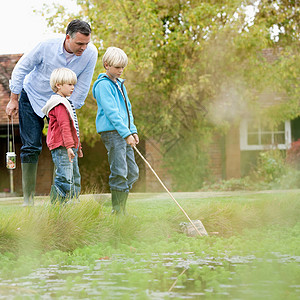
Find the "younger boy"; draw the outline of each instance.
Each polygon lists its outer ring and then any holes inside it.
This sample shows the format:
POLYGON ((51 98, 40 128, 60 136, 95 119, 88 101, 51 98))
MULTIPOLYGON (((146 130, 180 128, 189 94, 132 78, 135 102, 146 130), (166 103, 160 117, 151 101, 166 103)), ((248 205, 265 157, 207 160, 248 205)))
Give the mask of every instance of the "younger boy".
POLYGON ((108 152, 108 159, 110 167, 109 185, 111 190, 112 213, 117 214, 121 213, 125 215, 125 207, 129 192, 132 187, 133 183, 137 181, 139 174, 139 170, 135 161, 133 147, 139 143, 139 139, 131 110, 131 105, 124 84, 124 80, 119 79, 128 62, 127 56, 123 50, 115 47, 109 47, 104 54, 102 61, 106 72, 99 75, 93 86, 93 95, 97 101, 98 109, 96 119, 96 126, 97 132, 101 134, 101 138, 108 152))
POLYGON ((42 110, 45 115, 49 118, 49 123, 46 143, 50 149, 55 168, 55 176, 54 185, 51 186, 50 197, 52 203, 58 200, 61 203, 73 198, 78 198, 81 190, 81 178, 78 165, 78 157, 83 157, 79 137, 79 130, 75 108, 72 103, 68 98, 72 93, 77 82, 76 74, 71 70, 67 68, 60 68, 53 71, 50 78, 50 84, 52 89, 56 94, 51 96, 42 110))

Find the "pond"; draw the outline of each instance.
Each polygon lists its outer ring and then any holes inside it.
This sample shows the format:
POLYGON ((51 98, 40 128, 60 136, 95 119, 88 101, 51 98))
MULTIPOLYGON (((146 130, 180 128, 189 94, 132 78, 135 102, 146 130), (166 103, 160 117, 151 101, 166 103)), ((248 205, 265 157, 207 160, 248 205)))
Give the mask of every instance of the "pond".
POLYGON ((282 299, 280 295, 286 295, 293 299, 300 299, 300 282, 290 281, 299 270, 300 257, 271 253, 269 257, 241 256, 228 256, 226 252, 217 257, 200 257, 191 252, 179 253, 169 253, 133 254, 129 256, 113 254, 109 257, 99 257, 91 266, 71 265, 51 265, 46 268, 39 268, 27 276, 10 279, 0 279, 0 299, 112 299, 205 299, 209 298, 218 299, 257 299, 258 294, 260 299, 282 299))

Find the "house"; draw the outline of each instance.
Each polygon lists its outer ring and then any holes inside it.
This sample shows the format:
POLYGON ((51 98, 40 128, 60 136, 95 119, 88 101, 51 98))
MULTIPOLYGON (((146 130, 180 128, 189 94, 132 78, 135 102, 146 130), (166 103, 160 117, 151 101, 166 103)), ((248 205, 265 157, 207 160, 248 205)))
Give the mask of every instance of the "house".
MULTIPOLYGON (((286 120, 274 127, 263 123, 262 120, 255 120, 246 114, 239 124, 240 125, 232 126, 224 138, 225 151, 224 155, 225 159, 225 175, 222 179, 239 178, 248 174, 251 169, 257 164, 257 159, 260 152, 272 149, 279 149, 285 151, 289 149, 292 143, 300 138, 300 119, 299 117, 293 120, 286 120)), ((279 95, 271 91, 266 90, 257 96, 261 108, 266 108, 274 105, 283 103, 286 99, 284 95, 279 95)), ((268 62, 272 62, 277 59, 280 52, 280 48, 276 53, 273 49, 265 49, 261 52, 268 62)))

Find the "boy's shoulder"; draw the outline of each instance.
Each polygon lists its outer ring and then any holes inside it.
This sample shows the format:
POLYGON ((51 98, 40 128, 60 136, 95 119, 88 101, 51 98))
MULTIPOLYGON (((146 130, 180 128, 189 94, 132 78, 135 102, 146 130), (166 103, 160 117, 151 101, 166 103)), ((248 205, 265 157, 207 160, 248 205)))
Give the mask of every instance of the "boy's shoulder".
POLYGON ((100 74, 94 84, 94 87, 100 86, 103 87, 110 87, 110 88, 114 86, 114 83, 110 80, 106 74, 100 74))
POLYGON ((63 106, 66 110, 70 110, 70 106, 71 106, 68 100, 65 98, 57 94, 55 94, 50 97, 50 98, 46 103, 44 107, 42 108, 42 112, 46 115, 48 116, 49 112, 56 107, 60 107, 63 106))

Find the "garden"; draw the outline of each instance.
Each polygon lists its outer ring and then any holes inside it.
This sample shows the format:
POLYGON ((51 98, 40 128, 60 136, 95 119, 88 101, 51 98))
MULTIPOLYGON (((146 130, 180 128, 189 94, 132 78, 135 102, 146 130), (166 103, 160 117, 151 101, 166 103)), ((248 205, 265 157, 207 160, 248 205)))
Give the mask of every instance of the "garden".
MULTIPOLYGON (((70 19, 86 19, 92 26, 92 40, 101 57, 108 46, 114 45, 123 49, 130 59, 124 74, 142 142, 154 138, 161 145, 165 167, 171 175, 173 195, 192 220, 201 220, 207 231, 207 236, 187 236, 182 230, 180 224, 188 220, 166 193, 130 193, 126 216, 111 216, 110 194, 105 194, 104 174, 108 166, 103 163, 97 150, 96 163, 80 168, 84 179, 83 192, 78 203, 63 205, 51 205, 48 197, 36 197, 34 207, 21 207, 23 198, 0 199, 0 299, 217 299, 258 299, 287 300, 300 298, 300 224, 299 220, 300 208, 299 132, 293 136, 293 143, 288 151, 279 150, 275 141, 259 154, 256 167, 240 178, 218 181, 213 176, 208 156, 212 142, 216 139, 221 143, 231 127, 236 126, 245 118, 263 123, 272 128, 283 122, 299 119, 299 15, 299 5, 290 0, 278 1, 152 1, 146 0, 126 1, 77 1, 73 0, 78 9, 78 14, 69 13, 63 5, 45 4, 41 16, 46 19, 51 30, 63 33, 70 19), (271 95, 273 102, 269 103, 266 95, 271 95)), ((82 141, 91 147, 100 139, 94 127, 97 108, 96 100, 89 94, 78 115, 82 141)), ((99 58, 94 73, 94 80, 103 70, 102 62, 99 58)))

